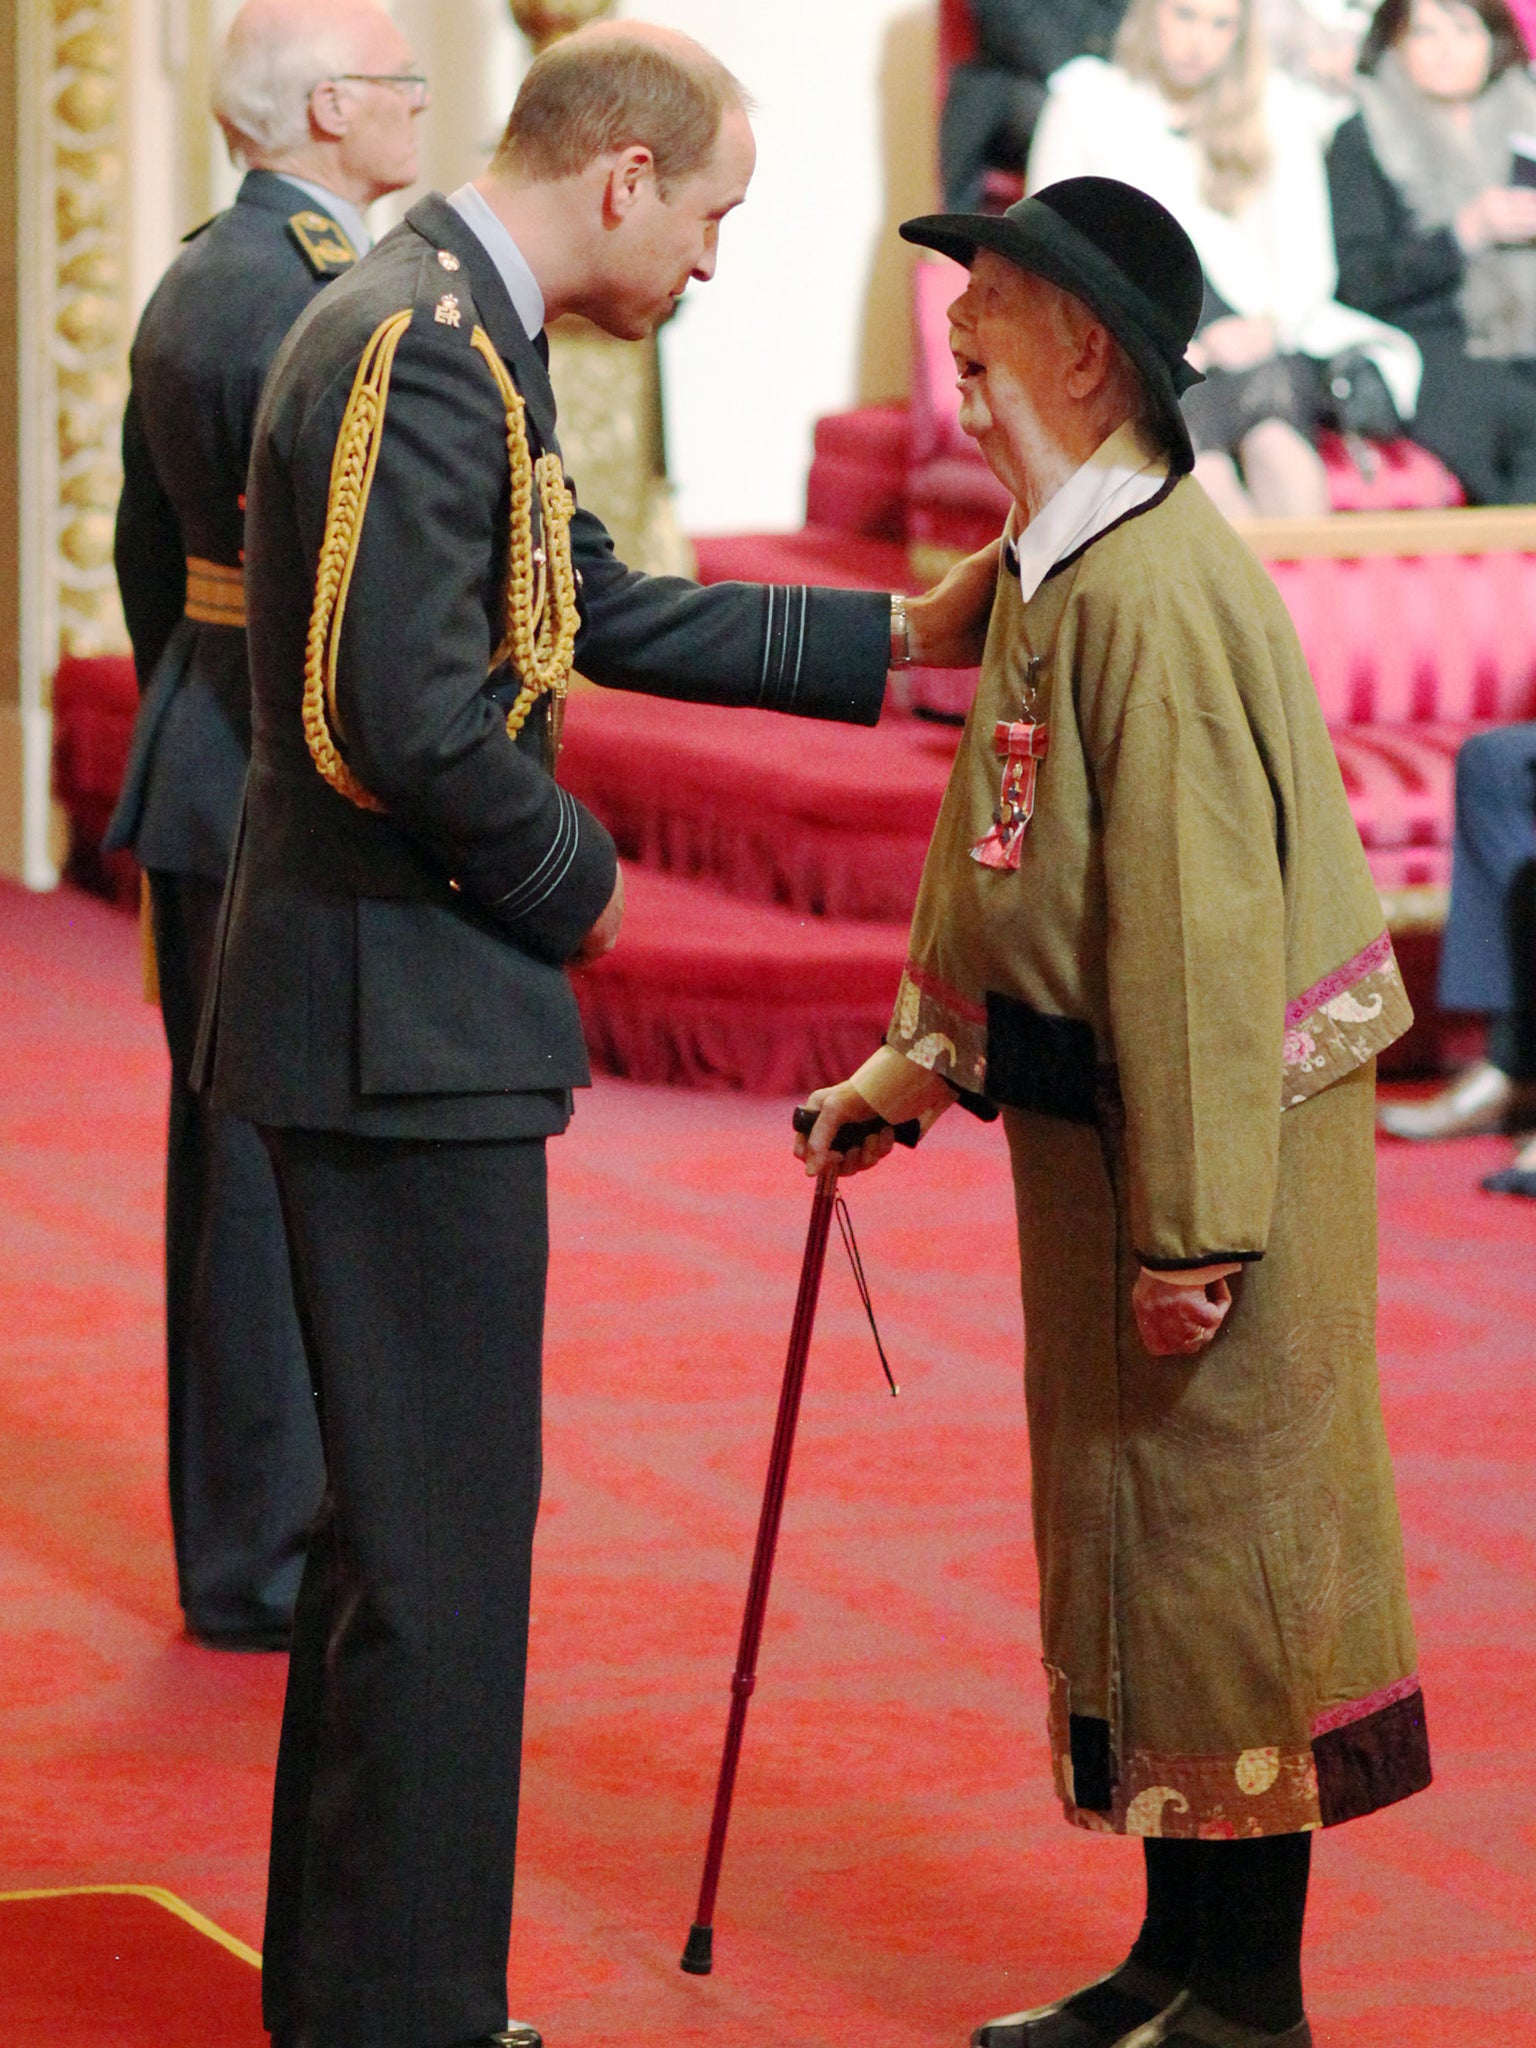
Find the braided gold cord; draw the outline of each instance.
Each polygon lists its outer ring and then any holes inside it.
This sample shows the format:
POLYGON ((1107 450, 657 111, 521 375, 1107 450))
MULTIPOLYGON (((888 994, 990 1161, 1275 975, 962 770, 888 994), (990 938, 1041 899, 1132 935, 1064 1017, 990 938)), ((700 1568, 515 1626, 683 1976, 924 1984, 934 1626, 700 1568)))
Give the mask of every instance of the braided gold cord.
MULTIPOLYGON (((510 657, 523 684, 506 720, 506 732, 515 739, 536 700, 547 692, 565 699, 580 622, 569 531, 575 508, 558 455, 545 454, 531 461, 523 401, 487 333, 477 325, 471 341, 490 367, 504 404, 511 485, 511 508, 504 638, 491 667, 510 657), (545 540, 542 562, 533 545, 532 497, 537 488, 545 540)), ((413 316, 408 309, 381 323, 363 353, 338 433, 306 649, 302 724, 315 768, 333 789, 363 810, 379 813, 386 807, 359 781, 338 753, 332 733, 341 730, 336 701, 336 681, 342 625, 368 501, 382 446, 382 431, 394 356, 413 316)))
POLYGON ((526 431, 524 402, 488 334, 477 324, 470 339, 491 369, 505 406, 511 488, 511 511, 505 612, 506 633, 492 666, 509 656, 523 684, 506 718, 508 735, 517 735, 537 699, 548 691, 563 700, 568 687, 579 623, 569 529, 575 508, 558 455, 545 453, 532 463, 526 431), (532 534, 532 496, 538 488, 545 559, 542 565, 536 560, 532 534))
POLYGON ((306 740, 317 769, 330 786, 360 808, 379 813, 385 808, 362 784, 339 755, 332 734, 340 728, 336 704, 336 678, 342 625, 369 495, 382 443, 382 424, 394 355, 412 317, 409 309, 391 317, 376 330, 364 351, 342 419, 332 463, 325 530, 317 567, 315 596, 306 644, 303 719, 306 740))

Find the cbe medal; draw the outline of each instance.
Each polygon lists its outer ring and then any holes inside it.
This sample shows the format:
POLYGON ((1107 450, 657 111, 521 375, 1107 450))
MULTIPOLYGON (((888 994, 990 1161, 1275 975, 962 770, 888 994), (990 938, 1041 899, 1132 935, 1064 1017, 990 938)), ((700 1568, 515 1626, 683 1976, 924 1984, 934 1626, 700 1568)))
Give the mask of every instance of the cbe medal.
POLYGON ((971 857, 976 863, 998 870, 1013 871, 1019 869, 1022 838, 1034 809, 1038 764, 1048 751, 1048 726, 1043 722, 1026 719, 996 722, 992 746, 1003 764, 1000 797, 989 832, 969 849, 971 857))

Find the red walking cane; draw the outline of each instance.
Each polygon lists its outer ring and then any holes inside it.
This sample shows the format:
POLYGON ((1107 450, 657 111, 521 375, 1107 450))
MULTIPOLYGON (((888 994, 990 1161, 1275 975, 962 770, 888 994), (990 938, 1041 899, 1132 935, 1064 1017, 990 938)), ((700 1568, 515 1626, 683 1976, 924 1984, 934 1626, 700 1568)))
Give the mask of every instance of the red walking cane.
MULTIPOLYGON (((830 1228, 837 1201, 838 1164, 834 1159, 817 1178, 734 1674, 731 1683, 732 1695, 698 1903, 680 1967, 689 1974, 711 1974, 714 1907, 749 1698, 755 1687, 757 1662, 797 1420, 830 1228)), ((879 1120, 842 1126, 832 1143, 839 1154, 854 1149, 883 1127, 879 1120)), ((911 1148, 917 1144, 921 1129, 915 1120, 895 1127, 896 1141, 911 1148)), ((796 1110, 793 1127, 808 1136, 817 1119, 814 1110, 796 1110)))

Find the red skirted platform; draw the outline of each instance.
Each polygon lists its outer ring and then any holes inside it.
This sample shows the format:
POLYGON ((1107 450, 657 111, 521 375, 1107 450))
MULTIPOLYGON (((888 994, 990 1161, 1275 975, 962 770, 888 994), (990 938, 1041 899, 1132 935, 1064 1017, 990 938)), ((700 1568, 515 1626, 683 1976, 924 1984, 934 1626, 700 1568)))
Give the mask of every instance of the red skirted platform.
MULTIPOLYGON (((1139 1911, 1138 1850, 1065 1828, 1048 1783, 1019 1366, 1020 1320, 1009 1179, 1001 1134, 959 1114, 848 1191, 901 1399, 887 1395, 840 1250, 829 1260, 718 1909, 715 1976, 689 1979, 676 1967, 696 1894, 754 1529, 808 1208, 808 1186, 786 1154, 788 1102, 646 1089, 604 1079, 553 1145, 544 1490, 536 1550, 523 1805, 511 1966, 513 2010, 538 2022, 552 2048, 957 2048, 979 2019, 1057 1995, 1119 1959, 1139 1911)), ((141 1001, 131 921, 71 892, 40 900, 0 887, 0 1713, 0 1831, 8 1889, 155 1880, 256 1946, 284 1659, 210 1654, 179 1637, 164 1496, 161 1210, 166 1058, 157 1015, 141 1001)), ((1514 2048, 1536 2036, 1536 1572, 1531 1503, 1536 1497, 1536 1206, 1479 1195, 1474 1182, 1511 1148, 1490 1140, 1381 1150, 1383 1378, 1438 1779, 1429 1793, 1317 1841, 1306 1975, 1317 2048, 1514 2048)), ((0 2029, 0 2048, 140 2048, 142 2040, 85 2024, 31 2041, 0 2029)), ((208 1945, 207 1969, 226 1972, 256 2048, 256 1974, 208 1945)), ((246 2048, 247 2036, 165 2030, 154 2048, 246 2048)), ((478 1256, 511 1256, 490 1217, 478 1256)))
POLYGON ((828 917, 901 921, 909 917, 930 835, 959 738, 953 727, 889 716, 874 730, 788 719, 777 713, 694 706, 594 689, 570 699, 560 771, 562 782, 596 811, 616 837, 626 857, 679 875, 706 877, 733 897, 828 917))
POLYGON ((268 2048, 255 1999, 257 1955, 169 1892, 147 1885, 0 1894, 0 2041, 8 2048, 268 2048))
POLYGON ((735 898, 711 886, 636 867, 628 871, 625 922, 620 946, 596 967, 573 978, 593 1063, 607 1072, 665 1085, 742 1090, 756 1094, 796 1094, 854 1070, 882 1040, 889 1023, 906 948, 907 924, 820 918, 735 898))

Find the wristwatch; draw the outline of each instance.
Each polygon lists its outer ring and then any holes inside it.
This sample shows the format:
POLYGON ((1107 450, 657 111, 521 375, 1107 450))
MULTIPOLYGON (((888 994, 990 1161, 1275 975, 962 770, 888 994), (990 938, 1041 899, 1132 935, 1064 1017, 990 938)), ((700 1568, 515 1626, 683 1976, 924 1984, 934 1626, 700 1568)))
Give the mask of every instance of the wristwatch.
POLYGON ((890 599, 890 650, 889 669, 903 670, 913 666, 910 631, 905 596, 893 592, 890 599))

